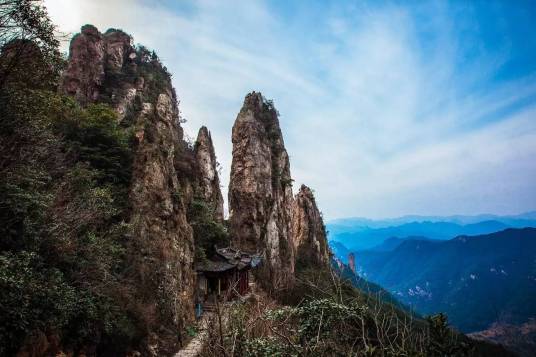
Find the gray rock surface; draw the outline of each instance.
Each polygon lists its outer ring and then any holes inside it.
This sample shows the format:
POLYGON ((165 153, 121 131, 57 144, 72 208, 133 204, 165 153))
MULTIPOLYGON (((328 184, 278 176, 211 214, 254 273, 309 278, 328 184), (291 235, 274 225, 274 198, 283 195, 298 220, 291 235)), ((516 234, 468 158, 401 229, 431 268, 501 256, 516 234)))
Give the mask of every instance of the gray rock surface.
POLYGON ((200 128, 194 149, 197 164, 199 180, 199 189, 200 193, 209 206, 213 210, 215 220, 221 223, 224 218, 224 211, 223 207, 224 203, 221 191, 216 156, 211 136, 209 130, 204 126, 200 128))
POLYGON ((277 289, 292 286, 294 279, 294 246, 291 240, 291 210, 293 201, 289 160, 279 125, 278 114, 272 103, 265 100, 260 93, 253 92, 248 94, 234 124, 232 133, 233 153, 229 191, 229 206, 231 237, 234 245, 244 251, 262 253, 263 263, 257 271, 258 281, 269 289, 277 289))
POLYGON ((325 228, 321 214, 316 204, 313 192, 309 187, 302 185, 294 200, 292 212, 292 235, 295 246, 297 264, 302 266, 323 267, 329 267, 330 263, 330 251, 327 241, 325 228))

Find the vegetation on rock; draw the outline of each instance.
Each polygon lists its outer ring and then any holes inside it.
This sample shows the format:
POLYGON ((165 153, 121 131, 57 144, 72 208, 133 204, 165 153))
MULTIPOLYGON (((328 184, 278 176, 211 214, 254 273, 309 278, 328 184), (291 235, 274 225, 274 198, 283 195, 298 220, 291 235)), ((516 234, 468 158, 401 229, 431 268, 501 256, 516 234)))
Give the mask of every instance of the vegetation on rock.
MULTIPOLYGON (((7 1, 0 4, 1 21, 13 25, 9 33, 1 33, 2 47, 0 62, 3 77, 0 92, 0 233, 2 237, 0 246, 0 355, 13 355, 19 352, 34 355, 56 354, 61 352, 94 355, 118 355, 133 348, 140 349, 147 334, 145 318, 150 314, 141 314, 136 297, 136 282, 132 280, 132 235, 130 190, 133 172, 133 161, 138 145, 134 129, 140 129, 120 121, 116 108, 104 103, 84 103, 84 108, 70 97, 57 94, 60 77, 54 28, 39 1, 7 1), (32 34, 23 41, 16 40, 19 33, 32 34)), ((147 83, 160 89, 169 85, 169 78, 159 74, 167 73, 153 56, 149 62, 140 65, 148 78, 147 83)))
POLYGON ((0 354, 10 354, 16 352, 30 336, 42 334, 62 336, 63 344, 76 350, 89 340, 97 338, 116 340, 119 348, 136 334, 135 319, 128 315, 123 294, 124 256, 127 227, 124 213, 127 208, 126 194, 129 180, 129 133, 117 126, 113 109, 101 105, 83 109, 71 100, 49 91, 17 90, 7 89, 0 95, 2 123, 0 142, 2 147, 0 194, 0 228, 3 239, 0 245, 0 313, 3 323, 0 332, 2 343, 0 354))
POLYGON ((215 247, 227 247, 230 242, 227 227, 222 223, 215 220, 213 208, 202 199, 198 198, 194 198, 190 205, 188 213, 188 219, 193 229, 196 252, 196 260, 203 260, 212 257, 215 253, 215 247))
POLYGON ((283 305, 261 293, 255 294, 244 304, 233 304, 222 318, 227 321, 227 327, 220 337, 217 331, 217 319, 214 320, 213 332, 205 353, 206 356, 338 356, 510 356, 509 352, 497 346, 477 343, 450 328, 444 314, 422 319, 411 315, 392 305, 352 287, 350 283, 337 277, 327 270, 320 271, 316 270, 299 271, 296 279, 297 284, 293 292, 295 302, 288 301, 283 305))

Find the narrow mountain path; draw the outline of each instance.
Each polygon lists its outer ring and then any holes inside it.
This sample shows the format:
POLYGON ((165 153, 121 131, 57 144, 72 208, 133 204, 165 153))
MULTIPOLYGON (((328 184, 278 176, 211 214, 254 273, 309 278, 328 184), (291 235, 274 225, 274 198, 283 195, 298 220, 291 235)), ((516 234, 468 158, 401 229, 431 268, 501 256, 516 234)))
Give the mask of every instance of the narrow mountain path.
MULTIPOLYGON (((208 341, 209 335, 208 329, 214 326, 213 323, 217 318, 217 314, 214 307, 211 307, 210 311, 205 311, 198 323, 198 333, 187 345, 174 355, 174 357, 197 357, 202 353, 208 341)), ((249 284, 249 293, 235 301, 245 302, 253 296, 258 294, 260 290, 252 278, 249 284)), ((227 313, 230 308, 228 304, 222 304, 221 307, 222 324, 224 331, 227 324, 227 313)))
POLYGON ((217 316, 212 312, 205 312, 201 318, 198 324, 198 334, 182 349, 174 356, 177 357, 197 357, 203 350, 208 338, 208 329, 211 319, 217 316))

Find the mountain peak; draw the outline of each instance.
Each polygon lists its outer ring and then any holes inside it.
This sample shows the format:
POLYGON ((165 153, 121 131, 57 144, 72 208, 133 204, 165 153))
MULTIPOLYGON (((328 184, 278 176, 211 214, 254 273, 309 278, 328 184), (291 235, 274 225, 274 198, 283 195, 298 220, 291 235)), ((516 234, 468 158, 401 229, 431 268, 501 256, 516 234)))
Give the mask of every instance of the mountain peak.
POLYGON ((325 228, 322 216, 316 204, 312 189, 302 184, 295 198, 292 211, 292 235, 295 247, 297 264, 301 266, 328 267, 330 263, 330 251, 327 241, 325 228))
POLYGON ((220 187, 220 181, 218 171, 218 164, 210 132, 204 125, 199 130, 196 142, 194 148, 194 154, 196 159, 199 172, 199 186, 201 195, 214 213, 215 219, 220 222, 223 222, 224 216, 223 206, 224 202, 220 187))
POLYGON ((259 92, 253 92, 246 95, 243 106, 236 118, 232 132, 233 154, 229 187, 229 201, 230 225, 234 244, 241 249, 251 252, 261 252, 265 262, 260 272, 266 285, 271 288, 289 286, 293 284, 294 274, 294 247, 290 234, 291 228, 292 190, 289 158, 284 145, 275 108, 265 100, 259 92))

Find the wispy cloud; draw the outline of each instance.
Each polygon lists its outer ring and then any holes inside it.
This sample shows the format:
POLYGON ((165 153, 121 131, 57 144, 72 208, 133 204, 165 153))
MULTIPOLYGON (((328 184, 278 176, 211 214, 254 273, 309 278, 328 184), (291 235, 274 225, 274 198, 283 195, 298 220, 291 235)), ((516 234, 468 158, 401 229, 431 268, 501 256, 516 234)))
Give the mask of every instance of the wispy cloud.
POLYGON ((536 70, 527 65, 509 76, 507 72, 514 60, 535 55, 536 45, 529 41, 522 49, 515 28, 524 24, 519 18, 508 20, 509 13, 499 9, 502 23, 494 24, 488 8, 481 9, 469 4, 442 2, 416 4, 412 7, 374 2, 351 4, 332 2, 317 5, 307 2, 284 5, 278 2, 250 1, 246 2, 188 1, 183 2, 138 0, 46 0, 51 14, 62 30, 76 32, 84 23, 93 23, 101 29, 119 27, 132 34, 136 41, 155 49, 173 74, 173 81, 181 100, 181 109, 188 121, 185 127, 190 136, 195 136, 198 126, 207 125, 212 132, 218 156, 224 167, 223 182, 226 190, 231 159, 231 128, 245 94, 252 90, 260 90, 275 103, 280 112, 284 135, 296 183, 305 183, 314 188, 320 205, 328 218, 353 215, 386 216, 414 213, 425 214, 475 213, 485 212, 510 213, 535 208, 536 189, 532 183, 536 177, 536 70))

